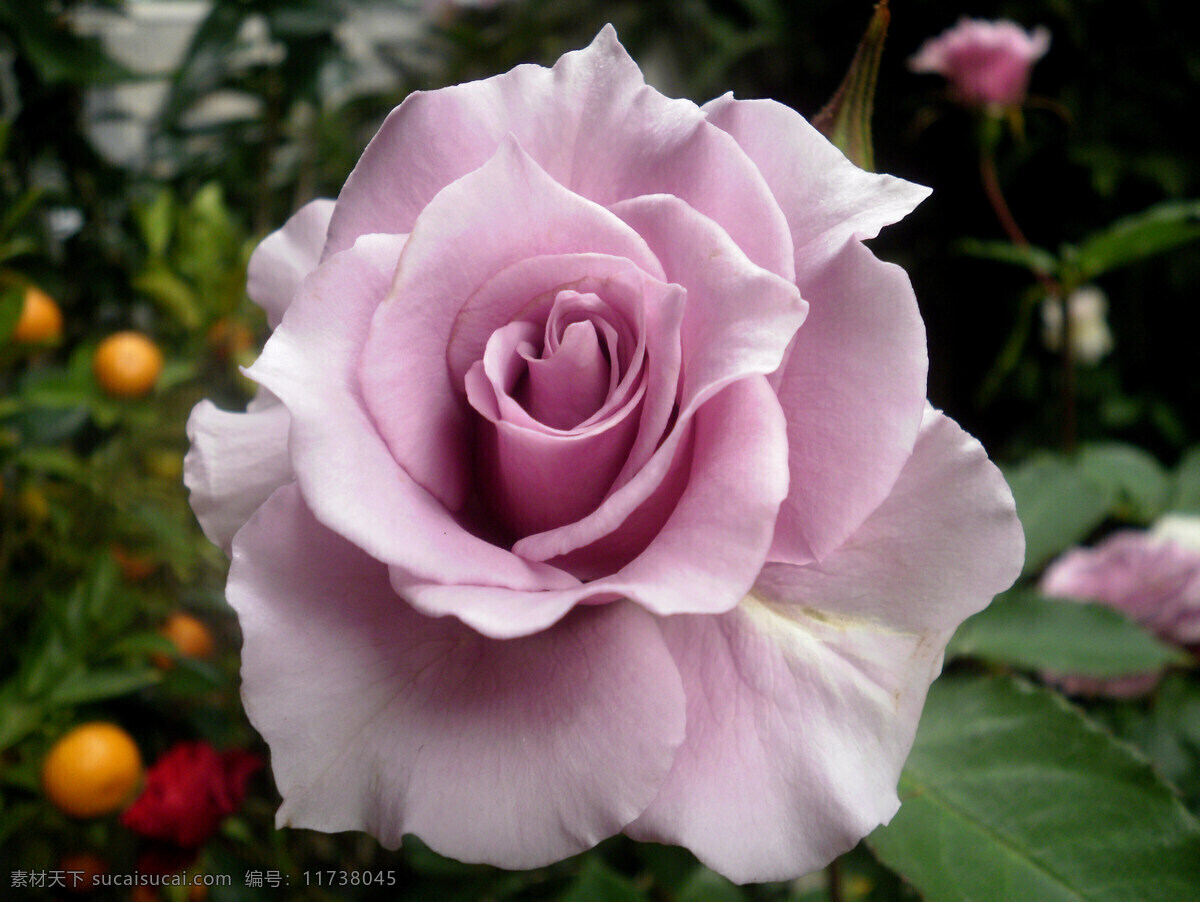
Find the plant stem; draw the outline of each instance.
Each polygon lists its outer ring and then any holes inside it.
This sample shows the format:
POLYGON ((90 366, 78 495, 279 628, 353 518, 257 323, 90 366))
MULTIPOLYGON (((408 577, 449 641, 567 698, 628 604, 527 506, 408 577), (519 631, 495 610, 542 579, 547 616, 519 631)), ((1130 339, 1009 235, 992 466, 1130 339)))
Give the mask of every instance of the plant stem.
POLYGON ((841 869, 840 858, 834 860, 827 866, 828 880, 828 894, 829 902, 842 902, 843 898, 841 879, 841 869))
POLYGON ((985 147, 980 156, 980 173, 985 193, 1005 233, 1013 243, 1021 247, 1029 247, 1030 243, 1016 222, 1003 195, 999 180, 993 153, 985 147))
MULTIPOLYGON (((1074 451, 1076 443, 1076 384, 1073 351, 1073 333, 1067 293, 1059 281, 1047 273, 1034 271, 1034 275, 1042 285, 1048 297, 1059 303, 1062 323, 1060 339, 1061 387, 1061 443, 1067 453, 1074 451)), ((1013 244, 1028 249, 1030 243, 1013 216, 1003 194, 997 171, 993 148, 985 144, 980 153, 980 175, 985 194, 1004 232, 1013 244)))

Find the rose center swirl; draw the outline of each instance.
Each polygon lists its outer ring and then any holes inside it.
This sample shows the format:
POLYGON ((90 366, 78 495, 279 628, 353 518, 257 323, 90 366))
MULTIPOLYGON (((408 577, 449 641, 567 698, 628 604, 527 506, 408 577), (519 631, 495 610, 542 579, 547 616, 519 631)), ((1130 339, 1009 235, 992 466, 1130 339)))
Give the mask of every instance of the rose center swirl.
POLYGON ((476 471, 481 500, 498 525, 516 539, 578 520, 602 501, 625 461, 635 438, 645 387, 645 346, 638 331, 596 293, 559 289, 541 323, 519 318, 495 330, 488 338, 482 357, 466 372, 466 399, 477 416, 476 471))

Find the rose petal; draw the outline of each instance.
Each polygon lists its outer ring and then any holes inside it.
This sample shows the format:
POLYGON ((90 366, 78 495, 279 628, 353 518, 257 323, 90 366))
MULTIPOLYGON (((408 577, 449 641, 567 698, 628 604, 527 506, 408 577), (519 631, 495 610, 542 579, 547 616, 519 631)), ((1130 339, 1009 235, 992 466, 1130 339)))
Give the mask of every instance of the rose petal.
MULTIPOLYGON (((565 290, 558 293, 544 328, 526 320, 516 320, 498 328, 490 336, 482 358, 470 370, 481 370, 482 376, 469 374, 464 380, 468 400, 482 415, 549 434, 584 431, 627 404, 635 391, 644 391, 641 366, 645 353, 645 339, 640 302, 637 311, 637 339, 635 348, 631 349, 633 331, 621 328, 627 339, 623 342, 609 319, 616 313, 595 295, 565 290), (569 427, 555 427, 535 417, 528 409, 532 381, 545 379, 545 375, 534 375, 536 364, 547 363, 557 352, 559 345, 554 330, 563 323, 554 316, 561 311, 564 298, 566 305, 578 300, 578 308, 570 316, 587 316, 565 328, 584 327, 590 330, 594 347, 594 366, 600 370, 592 375, 593 384, 587 388, 587 374, 577 373, 564 378, 565 385, 545 386, 547 390, 565 393, 569 399, 582 390, 591 394, 593 401, 581 402, 588 415, 578 419, 569 427), (608 359, 601 350, 600 334, 604 336, 608 359), (629 371, 620 375, 621 357, 629 371), (481 394, 485 381, 489 390, 481 394)), ((571 417, 570 407, 564 412, 553 409, 545 397, 537 402, 551 420, 564 416, 571 417)), ((531 311, 535 318, 545 315, 538 304, 531 311)), ((617 317, 622 328, 627 324, 623 317, 617 317)))
POLYGON ((558 348, 546 357, 529 357, 527 371, 528 383, 522 399, 523 405, 534 418, 553 428, 566 430, 576 427, 599 409, 609 393, 612 369, 603 351, 595 325, 585 320, 567 325, 558 348))
POLYGON ((184 460, 184 482, 190 493, 189 501, 205 535, 229 554, 233 536, 275 489, 294 479, 288 452, 288 437, 291 418, 286 408, 279 403, 267 404, 256 411, 244 413, 225 412, 206 400, 196 405, 187 422, 187 433, 191 446, 184 460))
POLYGON ((812 309, 791 350, 785 368, 773 379, 788 414, 792 461, 792 495, 783 507, 772 558, 795 563, 818 559, 837 547, 885 497, 912 448, 924 403, 927 369, 924 329, 907 277, 899 269, 879 263, 857 242, 875 236, 882 227, 901 219, 929 194, 929 189, 890 176, 868 173, 855 166, 795 111, 770 100, 738 101, 727 95, 704 106, 710 121, 729 132, 760 169, 789 221, 795 253, 796 282, 812 309))
POLYGON ((703 113, 688 100, 669 100, 645 84, 641 72, 618 41, 614 30, 607 25, 587 49, 565 54, 552 69, 522 65, 504 75, 427 93, 414 92, 387 118, 342 189, 331 225, 326 254, 349 247, 359 235, 374 232, 407 233, 438 190, 485 163, 510 133, 559 184, 602 205, 637 196, 658 193, 674 195, 720 223, 754 262, 790 280, 793 276, 793 254, 787 224, 763 177, 731 137, 708 123, 703 113))
POLYGON ((508 395, 509 385, 497 383, 496 374, 485 376, 493 349, 531 325, 517 322, 494 334, 488 356, 467 374, 468 397, 484 422, 477 422, 474 443, 475 465, 479 480, 479 493, 495 519, 515 537, 577 520, 601 501, 619 471, 634 437, 644 390, 639 390, 622 409, 592 428, 568 432, 528 427, 528 416, 508 395), (524 417, 513 423, 503 402, 524 417))
POLYGON ((852 847, 875 826, 888 821, 900 805, 895 786, 915 733, 928 685, 938 673, 948 632, 929 637, 892 631, 870 623, 809 616, 802 609, 767 604, 751 596, 732 612, 716 617, 671 617, 660 624, 683 679, 687 700, 687 738, 658 797, 626 832, 637 839, 687 846, 704 863, 738 883, 788 879, 817 869, 852 847))
MULTIPOLYGON (((452 385, 484 352, 489 337, 511 319, 546 319, 548 330, 559 327, 558 314, 569 317, 585 314, 599 318, 616 333, 617 359, 622 370, 620 381, 600 409, 572 432, 592 429, 634 401, 638 392, 653 394, 658 400, 652 407, 643 407, 638 435, 660 438, 669 421, 680 368, 680 329, 686 296, 683 290, 646 274, 627 259, 597 254, 568 254, 532 257, 497 274, 469 300, 457 316, 446 353, 452 385), (558 298, 568 296, 568 303, 560 304, 558 298)), ((498 397, 507 419, 544 431, 551 431, 498 397)))
MULTIPOLYGON (((694 435, 694 448, 684 444, 682 464, 691 463, 686 488, 673 506, 654 511, 653 528, 638 537, 649 544, 632 550, 633 560, 607 575, 575 588, 529 592, 466 584, 442 585, 410 579, 393 571, 393 586, 417 608, 433 616, 452 614, 483 634, 499 639, 533 633, 557 621, 575 604, 629 598, 658 615, 724 612, 737 604, 751 586, 765 558, 775 514, 787 487, 785 429, 781 411, 765 378, 755 377, 735 382, 701 408, 684 437, 694 435)), ((614 566, 588 555, 593 564, 614 566)))
POLYGON ((908 276, 899 267, 878 261, 866 246, 851 241, 808 283, 804 293, 811 306, 809 316, 797 335, 783 369, 776 379, 779 398, 788 418, 791 492, 780 513, 770 560, 795 563, 819 560, 839 546, 887 496, 911 453, 925 404, 927 361, 924 328, 908 276))
POLYGON ((631 369, 635 347, 642 338, 637 327, 644 319, 644 300, 648 294, 661 294, 661 280, 654 279, 628 259, 601 254, 581 253, 574 254, 537 255, 521 260, 490 278, 457 312, 446 350, 446 360, 452 384, 458 387, 473 364, 482 358, 487 342, 495 331, 513 320, 546 320, 548 329, 558 328, 558 316, 582 309, 611 326, 616 334, 620 369, 631 369), (563 307, 555 303, 563 290, 572 291, 578 298, 563 307))
POLYGON ((687 297, 679 330, 683 384, 678 392, 661 383, 647 385, 647 404, 638 438, 616 482, 617 488, 591 515, 565 526, 521 539, 513 549, 529 560, 550 560, 588 546, 621 529, 633 512, 645 503, 667 473, 679 442, 694 412, 712 395, 735 380, 771 372, 779 366, 792 335, 804 320, 807 308, 793 284, 753 264, 716 224, 675 198, 657 196, 623 202, 612 207, 641 233, 669 273, 666 277, 686 287, 687 297), (673 433, 664 440, 661 433, 674 415, 673 433))
POLYGON ((258 245, 249 261, 247 271, 247 295, 266 312, 269 325, 272 329, 277 326, 301 282, 319 263, 334 205, 333 200, 321 199, 308 203, 293 215, 282 228, 271 234, 258 245))
POLYGON ((980 444, 944 415, 928 406, 914 451, 887 499, 836 552, 809 566, 767 564, 755 589, 770 600, 795 602, 843 617, 871 618, 896 630, 922 631, 954 629, 966 617, 982 609, 998 593, 1008 588, 1019 575, 1024 555, 1024 538, 1009 487, 980 444))
POLYGON ((931 189, 885 174, 870 173, 857 167, 795 110, 771 100, 735 100, 730 94, 706 103, 703 109, 711 123, 731 134, 761 172, 788 221, 795 253, 795 279, 803 295, 809 299, 808 282, 847 242, 875 237, 882 227, 901 220, 931 193, 931 189))
POLYGON ((517 262, 534 255, 592 252, 628 258, 653 276, 658 270, 657 262, 636 233, 608 211, 558 186, 510 137, 487 164, 440 192, 422 213, 410 237, 386 301, 378 309, 361 359, 360 372, 365 401, 393 456, 414 479, 449 508, 457 511, 465 502, 470 480, 466 411, 450 380, 445 354, 458 311, 492 276, 517 262))
MULTIPOLYGON (((662 264, 667 280, 682 285, 688 293, 681 330, 683 384, 678 395, 681 419, 730 382, 750 374, 769 374, 779 367, 792 336, 804 321, 808 307, 793 283, 755 265, 720 226, 675 197, 658 195, 623 201, 610 208, 638 231, 662 264)), ((618 483, 628 482, 658 446, 658 435, 640 436, 618 483)), ((665 396, 666 392, 650 393, 649 403, 665 396)), ((664 419, 671 412, 668 405, 663 412, 664 419)), ((664 400, 675 402, 672 394, 664 400)))
POLYGON ((912 457, 888 499, 840 549, 816 565, 767 565, 749 597, 735 611, 717 618, 681 617, 663 620, 663 632, 680 668, 688 698, 688 736, 659 797, 627 832, 636 838, 686 845, 708 865, 737 881, 776 880, 819 868, 892 816, 899 804, 894 789, 913 738, 927 687, 940 669, 942 650, 956 626, 1019 576, 1024 542, 1010 491, 977 442, 930 407, 912 457))
POLYGON ((683 735, 683 689, 652 617, 628 603, 583 609, 548 632, 504 643, 485 639, 451 618, 423 618, 392 593, 382 566, 315 522, 294 486, 276 493, 237 538, 228 592, 243 630, 243 696, 249 716, 271 747, 273 770, 284 801, 277 823, 327 831, 366 830, 393 849, 407 832, 417 834, 436 851, 464 860, 520 869, 541 866, 590 847, 636 818, 657 791, 683 735))
POLYGON ((292 464, 306 502, 321 523, 358 545, 376 559, 427 578, 456 583, 532 589, 575 585, 577 581, 557 569, 528 562, 469 533, 395 463, 367 411, 357 384, 357 366, 375 310, 387 291, 405 236, 366 236, 348 251, 328 259, 303 284, 283 320, 248 373, 282 399, 292 416, 290 447, 292 464))

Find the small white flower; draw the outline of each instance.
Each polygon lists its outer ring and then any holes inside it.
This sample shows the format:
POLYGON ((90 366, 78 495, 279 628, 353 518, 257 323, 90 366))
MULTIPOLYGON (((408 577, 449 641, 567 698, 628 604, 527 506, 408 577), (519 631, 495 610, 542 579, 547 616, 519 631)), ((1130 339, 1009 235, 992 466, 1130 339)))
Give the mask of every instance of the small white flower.
MULTIPOLYGON (((1106 317, 1108 305, 1107 298, 1101 289, 1092 284, 1077 289, 1068 296, 1068 305, 1071 322, 1072 351, 1076 360, 1084 363, 1095 364, 1113 349, 1114 341, 1106 317)), ((1056 351, 1062 347, 1062 311, 1059 297, 1049 296, 1042 303, 1042 340, 1048 349, 1056 351)))

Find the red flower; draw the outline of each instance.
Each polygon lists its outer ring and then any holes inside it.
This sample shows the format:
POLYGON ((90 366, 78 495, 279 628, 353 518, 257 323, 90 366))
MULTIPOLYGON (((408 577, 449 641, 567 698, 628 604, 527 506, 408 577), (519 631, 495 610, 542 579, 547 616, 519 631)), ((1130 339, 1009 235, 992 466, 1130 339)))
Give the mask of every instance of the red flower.
POLYGON ((215 833, 222 819, 235 812, 242 803, 248 780, 263 764, 261 757, 242 750, 219 752, 207 742, 180 742, 161 756, 148 771, 143 791, 122 816, 123 825, 141 836, 187 848, 200 847, 215 833))

